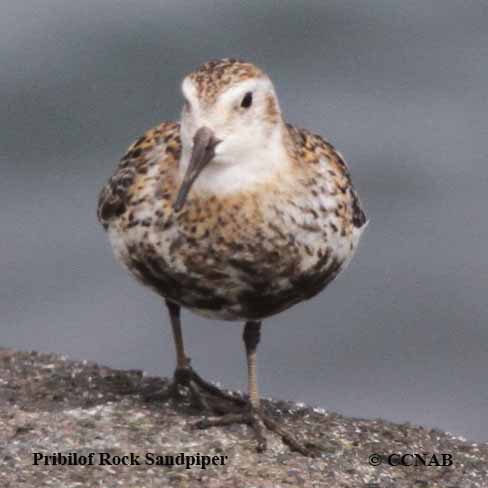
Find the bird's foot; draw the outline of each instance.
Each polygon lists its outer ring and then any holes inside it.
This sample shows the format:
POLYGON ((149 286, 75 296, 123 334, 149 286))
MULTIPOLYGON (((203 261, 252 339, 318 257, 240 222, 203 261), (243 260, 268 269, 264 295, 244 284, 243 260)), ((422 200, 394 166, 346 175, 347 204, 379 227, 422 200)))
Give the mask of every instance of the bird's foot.
POLYGON ((176 368, 174 373, 173 380, 170 384, 163 392, 153 393, 149 393, 144 396, 145 401, 158 401, 165 402, 169 400, 182 401, 189 397, 191 405, 198 409, 207 411, 213 413, 220 413, 231 410, 246 403, 241 397, 227 393, 216 386, 206 381, 192 369, 189 364, 185 367, 176 368))
POLYGON ((204 429, 209 427, 230 425, 236 423, 240 424, 243 423, 251 426, 254 432, 257 444, 257 451, 262 452, 266 450, 267 444, 265 433, 265 428, 279 435, 285 444, 289 446, 291 450, 298 452, 307 457, 316 457, 319 453, 320 447, 310 442, 301 442, 279 423, 268 415, 264 414, 261 408, 257 408, 247 404, 245 410, 238 413, 229 413, 219 417, 205 418, 196 423, 196 427, 204 429))

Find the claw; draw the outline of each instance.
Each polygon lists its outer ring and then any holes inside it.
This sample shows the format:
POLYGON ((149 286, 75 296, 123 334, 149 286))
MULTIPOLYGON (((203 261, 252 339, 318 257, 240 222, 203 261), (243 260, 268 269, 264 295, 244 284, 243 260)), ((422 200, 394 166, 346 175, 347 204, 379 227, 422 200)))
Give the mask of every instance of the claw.
POLYGON ((311 443, 303 443, 296 439, 290 432, 268 416, 263 413, 261 409, 247 406, 246 411, 239 413, 229 413, 220 417, 204 418, 196 423, 195 427, 203 429, 215 426, 223 426, 242 423, 250 425, 253 428, 256 441, 256 448, 258 452, 262 452, 266 450, 267 446, 267 441, 264 432, 267 429, 277 434, 282 438, 283 442, 289 446, 291 450, 298 452, 307 457, 315 457, 318 453, 319 447, 311 443))
POLYGON ((234 424, 247 424, 253 429, 256 441, 256 448, 258 452, 266 451, 267 443, 265 433, 266 429, 278 434, 291 450, 298 452, 305 456, 314 457, 320 448, 310 443, 303 443, 299 441, 286 429, 280 423, 263 413, 261 408, 255 407, 241 397, 224 392, 214 385, 203 380, 188 364, 185 368, 176 368, 173 380, 166 390, 160 393, 150 393, 144 397, 147 402, 155 400, 165 402, 172 399, 180 401, 184 398, 189 398, 192 406, 216 416, 202 418, 194 426, 203 429, 215 426, 224 426, 234 424), (186 396, 181 392, 187 390, 186 396))
POLYGON ((243 399, 237 396, 224 392, 214 385, 202 379, 189 365, 189 359, 186 367, 176 369, 173 376, 173 380, 167 388, 162 392, 151 392, 144 395, 145 401, 158 401, 165 402, 171 400, 180 401, 189 396, 191 404, 195 408, 215 414, 227 412, 233 407, 241 406, 246 403, 243 399), (183 393, 186 389, 187 393, 183 393))

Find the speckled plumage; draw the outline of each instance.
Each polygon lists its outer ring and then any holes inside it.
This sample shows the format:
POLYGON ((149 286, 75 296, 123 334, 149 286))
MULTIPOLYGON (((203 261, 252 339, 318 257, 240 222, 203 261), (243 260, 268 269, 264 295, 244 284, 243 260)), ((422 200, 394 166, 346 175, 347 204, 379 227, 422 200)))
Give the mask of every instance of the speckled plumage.
POLYGON ((213 60, 203 64, 196 70, 189 75, 189 78, 194 84, 199 97, 209 104, 215 102, 216 98, 225 90, 235 84, 249 79, 262 77, 266 75, 257 67, 251 63, 231 58, 225 59, 213 60))
MULTIPOLYGON (((162 296, 204 316, 227 320, 258 320, 280 312, 301 301, 312 297, 322 290, 348 263, 355 251, 366 220, 343 159, 333 146, 319 136, 282 122, 281 114, 273 103, 268 103, 268 115, 273 119, 278 113, 282 127, 282 142, 291 163, 285 169, 259 183, 232 192, 214 193, 203 190, 191 192, 182 211, 178 213, 172 209, 181 180, 179 166, 182 150, 179 123, 164 123, 146 133, 131 146, 100 195, 98 207, 99 220, 107 230, 116 258, 139 280, 162 296)), ((251 64, 233 60, 209 62, 188 77, 196 84, 198 93, 209 105, 232 84, 254 76, 267 76, 251 64)))
POLYGON ((185 389, 194 405, 210 413, 227 414, 217 418, 205 418, 198 423, 201 428, 245 422, 253 427, 259 452, 266 448, 265 428, 274 431, 294 450, 306 455, 314 455, 320 447, 297 439, 261 409, 256 370, 256 355, 262 320, 316 295, 342 271, 353 256, 367 221, 342 156, 321 137, 285 123, 272 82, 265 73, 250 63, 232 59, 209 61, 186 77, 181 84, 184 100, 180 123, 164 123, 146 133, 131 146, 100 195, 98 205, 98 218, 108 233, 115 256, 138 280, 164 298, 171 322, 176 353, 176 367, 173 381, 160 399, 182 401, 181 388, 185 389), (180 318, 181 306, 203 316, 231 321, 245 321, 243 337, 246 352, 248 376, 248 400, 229 395, 202 379, 191 366, 185 351, 180 318))

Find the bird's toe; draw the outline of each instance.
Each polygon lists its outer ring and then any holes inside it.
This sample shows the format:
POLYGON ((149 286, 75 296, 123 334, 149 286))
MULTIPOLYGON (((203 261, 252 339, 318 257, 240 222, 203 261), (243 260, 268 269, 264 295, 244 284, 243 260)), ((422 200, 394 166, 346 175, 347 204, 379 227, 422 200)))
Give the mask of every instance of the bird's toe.
POLYGON ((166 402, 172 400, 179 403, 189 401, 192 407, 204 411, 214 414, 223 414, 231 411, 235 411, 236 407, 247 403, 240 396, 223 391, 215 385, 206 381, 189 366, 175 369, 172 382, 161 392, 157 392, 151 391, 144 394, 144 400, 150 402, 166 402))
POLYGON ((232 412, 220 416, 203 418, 195 424, 195 427, 203 429, 211 427, 222 426, 227 426, 233 424, 248 424, 253 430, 256 442, 256 449, 259 453, 265 451, 267 447, 267 441, 265 433, 266 429, 271 431, 281 437, 282 441, 294 451, 308 457, 314 457, 320 454, 320 448, 314 444, 309 442, 304 442, 298 439, 277 421, 273 419, 262 411, 262 409, 253 407, 248 404, 241 412, 237 413, 232 412))

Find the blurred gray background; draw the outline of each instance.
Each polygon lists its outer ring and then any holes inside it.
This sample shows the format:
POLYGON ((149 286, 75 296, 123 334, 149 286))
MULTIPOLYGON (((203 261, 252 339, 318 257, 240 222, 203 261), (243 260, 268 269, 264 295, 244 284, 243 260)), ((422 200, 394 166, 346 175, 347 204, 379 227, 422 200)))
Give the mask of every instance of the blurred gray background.
MULTIPOLYGON (((95 360, 114 367, 143 369, 153 374, 170 375, 175 362, 167 315, 157 296, 139 286, 116 264, 95 215, 97 194, 127 147, 142 132, 161 121, 177 119, 180 107, 180 79, 209 58, 235 56, 250 59, 268 71, 274 81, 288 121, 324 134, 344 153, 371 221, 358 254, 346 272, 320 296, 266 322, 259 355, 262 394, 319 405, 348 415, 406 421, 437 427, 477 440, 488 440, 488 326, 487 192, 488 178, 488 3, 480 1, 429 0, 393 1, 389 0, 281 1, 83 1, 48 0, 0 3, 0 121, 0 222, 0 345, 22 349, 61 352, 75 358, 95 360)), ((235 389, 246 389, 245 364, 239 325, 201 320, 186 312, 184 333, 193 363, 203 375, 235 389)))

